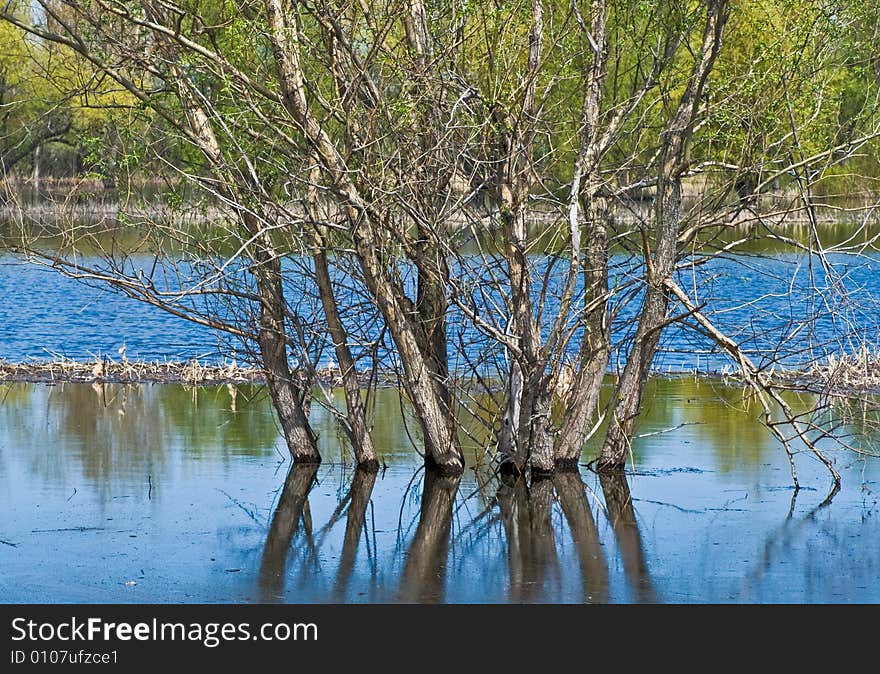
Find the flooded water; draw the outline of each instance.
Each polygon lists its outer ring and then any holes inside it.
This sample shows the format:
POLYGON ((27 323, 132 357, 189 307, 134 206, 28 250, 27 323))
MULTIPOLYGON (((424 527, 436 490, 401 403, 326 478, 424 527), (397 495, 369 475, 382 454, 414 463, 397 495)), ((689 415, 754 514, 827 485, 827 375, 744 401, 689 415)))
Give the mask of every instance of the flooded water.
POLYGON ((822 466, 805 454, 796 457, 803 488, 794 500, 787 459, 738 390, 718 381, 686 379, 653 380, 628 479, 601 480, 586 468, 531 485, 499 480, 478 451, 469 450, 467 471, 459 481, 426 474, 408 440, 395 391, 378 392, 375 442, 388 468, 374 476, 352 470, 330 415, 319 407, 312 412, 326 462, 318 469, 290 465, 269 403, 261 387, 186 388, 174 385, 113 386, 8 384, 0 386, 0 495, 5 509, 0 525, 0 602, 588 602, 880 602, 880 461, 840 451, 830 453, 843 477, 843 489, 823 506, 830 482, 822 466))
MULTIPOLYGON (((797 366, 830 353, 857 351, 862 344, 873 345, 880 330, 880 255, 870 250, 859 255, 827 255, 828 272, 815 257, 778 252, 755 258, 746 252, 719 258, 679 274, 679 283, 708 307, 703 312, 752 357, 760 368, 776 365, 797 366)), ((221 361, 236 356, 241 363, 253 348, 243 350, 237 339, 110 291, 104 286, 79 282, 42 267, 25 265, 13 256, 0 254, 0 359, 16 362, 56 358, 93 359, 104 353, 115 358, 124 345, 128 359, 221 361)), ((654 365, 661 372, 718 373, 731 366, 729 357, 702 333, 679 323, 666 327, 654 365)), ((342 307, 359 307, 342 315, 353 344, 369 345, 361 355, 372 358, 372 344, 385 334, 355 289, 340 286, 337 290, 342 307)), ((614 353, 611 360, 613 368, 622 368, 641 298, 621 291, 612 297, 614 353)), ((451 307, 450 312, 450 346, 466 351, 467 358, 453 357, 453 362, 472 363, 499 349, 451 307)), ((288 259, 288 301, 309 323, 321 327, 325 321, 302 268, 308 261, 288 259)), ((240 328, 252 332, 253 308, 237 305, 235 310, 208 308, 240 328)), ((611 284, 625 283, 640 260, 618 254, 611 264, 611 284)), ((563 286, 564 264, 547 269, 549 257, 536 262, 539 277, 548 272, 551 288, 563 286)), ((149 273, 154 264, 153 256, 134 255, 126 261, 132 270, 149 273)), ((169 271, 163 282, 174 292, 194 284, 169 271)), ((487 273, 480 258, 466 258, 462 263, 468 276, 487 273)), ((375 353, 381 365, 389 368, 397 359, 387 343, 375 353)), ((315 346, 324 350, 312 356, 322 366, 332 356, 326 344, 315 346)), ((547 313, 555 310, 559 302, 552 292, 542 299, 547 313)), ((79 261, 100 267, 102 261, 85 257, 79 261)), ((578 350, 578 332, 569 343, 570 351, 578 350)), ((177 270, 186 278, 187 264, 177 270)))

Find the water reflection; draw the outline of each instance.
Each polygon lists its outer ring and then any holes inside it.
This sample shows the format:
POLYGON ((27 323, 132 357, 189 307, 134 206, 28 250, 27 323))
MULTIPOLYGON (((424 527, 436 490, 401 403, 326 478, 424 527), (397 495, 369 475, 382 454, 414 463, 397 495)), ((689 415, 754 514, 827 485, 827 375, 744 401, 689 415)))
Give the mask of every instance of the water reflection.
POLYGON ((586 486, 578 472, 564 471, 553 475, 553 483, 559 503, 571 533, 577 554, 582 586, 582 594, 581 598, 584 603, 607 603, 609 599, 609 584, 608 569, 599 535, 599 531, 589 503, 586 486))
POLYGON ((512 476, 502 475, 497 498, 505 533, 509 574, 509 600, 515 602, 535 602, 544 597, 558 595, 559 566, 554 531, 551 519, 553 496, 553 483, 549 480, 541 478, 528 487, 523 479, 512 476))
POLYGON ((419 519, 415 534, 408 548, 400 585, 399 600, 408 603, 431 603, 443 601, 446 580, 447 560, 455 498, 461 478, 440 475, 431 470, 425 470, 419 519))
POLYGON ((278 601, 283 598, 291 549, 295 549, 301 555, 296 564, 297 572, 307 576, 310 566, 309 560, 304 559, 313 548, 311 520, 308 507, 308 494, 314 484, 318 469, 317 465, 291 465, 272 518, 263 551, 259 572, 259 580, 261 600, 266 603, 278 601), (291 545, 298 533, 301 539, 295 547, 291 545))
MULTIPOLYGON (((347 495, 342 503, 349 502, 346 511, 346 523, 338 570, 333 588, 333 600, 340 602, 344 600, 355 565, 357 554, 362 536, 362 532, 369 546, 369 539, 366 535, 366 513, 376 478, 376 472, 357 469, 355 473, 347 495)), ((375 565, 373 571, 375 576, 375 565)))
POLYGON ((655 603, 657 598, 650 575, 628 483, 625 474, 600 475, 600 481, 605 499, 605 508, 616 538, 626 575, 637 603, 655 603))
MULTIPOLYGON (((417 470, 420 462, 399 425, 400 406, 387 390, 378 398, 376 415, 388 470, 379 474, 354 471, 329 459, 321 467, 289 465, 280 451, 272 409, 258 389, 240 388, 234 409, 226 387, 195 390, 172 386, 115 387, 6 385, 0 388, 0 494, 6 512, 0 523, 0 601, 181 602, 568 602, 879 601, 880 461, 834 454, 844 487, 830 504, 823 502, 827 475, 817 462, 802 463, 802 490, 794 503, 785 452, 765 439, 759 451, 751 451, 750 408, 737 404, 738 389, 680 380, 655 384, 643 428, 653 434, 637 440, 631 474, 599 477, 588 471, 564 473, 530 483, 493 473, 488 462, 453 479, 417 470)), ((317 419, 329 458, 340 456, 330 416, 317 419)))

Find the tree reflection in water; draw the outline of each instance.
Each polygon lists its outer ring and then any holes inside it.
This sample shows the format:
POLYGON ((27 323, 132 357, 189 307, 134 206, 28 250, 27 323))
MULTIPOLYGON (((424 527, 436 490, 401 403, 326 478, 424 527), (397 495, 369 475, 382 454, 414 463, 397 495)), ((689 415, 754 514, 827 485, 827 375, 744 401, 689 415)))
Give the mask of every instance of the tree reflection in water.
MULTIPOLYGON (((261 600, 266 603, 280 601, 284 594, 287 575, 287 569, 292 543, 302 524, 303 534, 306 539, 311 539, 311 524, 308 509, 308 494, 314 484, 318 468, 318 464, 293 464, 289 471, 269 528, 264 546, 259 573, 259 583, 261 600)), ((298 545, 295 549, 299 551, 311 548, 310 540, 306 540, 304 545, 298 545)), ((300 568, 307 573, 308 565, 303 563, 300 568)))
POLYGON ((400 584, 399 601, 411 603, 434 603, 444 601, 446 568, 454 504, 461 476, 450 477, 441 475, 427 468, 425 473, 418 526, 407 553, 400 584))
POLYGON ((577 471, 558 471, 553 477, 553 484, 564 516, 568 524, 578 557, 584 603, 605 603, 609 602, 608 569, 600 541, 598 528, 589 504, 585 485, 577 471))
MULTIPOLYGON (((316 483, 317 465, 293 465, 287 476, 264 541, 258 577, 261 601, 276 602, 297 593, 287 584, 295 577, 301 589, 318 590, 327 581, 326 599, 341 603, 349 600, 355 589, 369 601, 398 601, 408 603, 436 603, 446 601, 447 577, 460 567, 450 559, 453 521, 461 478, 444 476, 425 470, 416 528, 409 541, 397 534, 402 544, 392 549, 374 550, 365 524, 378 474, 359 470, 353 474, 349 487, 319 531, 312 528, 308 495, 316 483), (326 578, 327 542, 334 532, 341 548, 334 578, 326 578), (369 569, 359 566, 362 538, 366 539, 369 569), (401 568, 400 574, 387 574, 394 567, 401 568), (344 532, 336 527, 345 519, 344 532)), ((529 483, 521 477, 505 475, 495 477, 494 501, 478 518, 480 526, 464 528, 468 538, 506 561, 507 581, 503 586, 504 570, 492 565, 478 569, 474 582, 487 588, 496 587, 513 603, 573 601, 604 604, 612 600, 608 564, 587 486, 578 472, 558 472, 550 478, 534 479, 529 483), (571 564, 561 559, 559 553, 575 555, 571 564)), ((658 600, 650 576, 625 474, 600 476, 606 511, 634 602, 654 602, 658 600)))
POLYGON ((334 599, 340 602, 344 600, 351 576, 354 568, 362 532, 365 528, 366 512, 376 479, 376 472, 357 469, 355 473, 347 497, 342 502, 348 501, 345 532, 343 538, 343 543, 337 575, 334 585, 333 592, 334 599))
POLYGON ((552 523, 553 483, 546 479, 536 480, 529 488, 522 477, 503 475, 498 489, 497 499, 506 536, 508 565, 510 582, 509 589, 509 600, 515 602, 532 602, 546 600, 551 591, 551 587, 558 587, 559 575, 559 566, 554 532, 552 523))
POLYGON ((625 474, 600 474, 600 481, 605 500, 606 511, 614 532, 622 559, 625 572, 631 586, 636 603, 653 603, 658 600, 650 576, 629 488, 625 474))

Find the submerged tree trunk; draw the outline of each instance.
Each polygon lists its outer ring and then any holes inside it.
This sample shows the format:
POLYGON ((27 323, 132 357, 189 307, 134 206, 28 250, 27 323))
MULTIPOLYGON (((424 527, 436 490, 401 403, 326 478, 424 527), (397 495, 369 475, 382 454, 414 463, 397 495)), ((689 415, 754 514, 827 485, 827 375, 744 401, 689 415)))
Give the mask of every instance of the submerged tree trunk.
POLYGON ((315 278, 323 309, 328 331, 333 342, 334 350, 339 365, 347 411, 345 428, 353 448, 357 465, 362 470, 377 471, 379 466, 376 453, 372 441, 360 389, 355 362, 348 344, 348 337, 340 316, 338 305, 332 284, 327 253, 327 235, 325 229, 320 223, 320 217, 317 194, 314 186, 318 178, 318 171, 314 168, 308 191, 308 210, 313 221, 315 249, 313 253, 313 259, 315 266, 315 278))
POLYGON ((357 465, 361 470, 377 471, 379 466, 367 421, 354 359, 347 342, 347 335, 341 321, 332 288, 326 251, 322 243, 313 256, 315 265, 316 279, 328 328, 340 370, 347 411, 346 427, 355 455, 357 465))
MULTIPOLYGON (((574 379, 569 390, 564 392, 565 414, 559 428, 554 449, 555 467, 564 470, 577 470, 581 452, 591 430, 591 422, 598 407, 599 394, 610 354, 610 322, 607 313, 608 271, 606 203, 599 195, 602 182, 599 170, 602 157, 620 117, 609 124, 604 134, 600 134, 603 90, 606 77, 608 56, 606 23, 607 17, 605 0, 594 0, 590 3, 589 32, 581 38, 592 50, 592 59, 585 62, 582 74, 583 100, 580 119, 579 150, 575 162, 569 196, 569 221, 571 252, 571 262, 565 300, 567 306, 573 293, 575 276, 581 264, 584 292, 583 334, 577 358, 574 379), (579 215, 582 210, 586 217, 586 241, 582 263, 580 259, 581 241, 579 215)), ((581 23, 582 30, 586 32, 586 25, 581 23)))
MULTIPOLYGON (((253 273, 256 279, 259 302, 258 345, 270 395, 278 416, 288 448, 294 460, 303 463, 319 463, 321 459, 304 404, 310 392, 302 390, 291 374, 287 353, 286 304, 282 279, 281 261, 268 232, 250 209, 238 206, 239 222, 252 242, 253 273)), ((192 89, 192 83, 177 63, 173 47, 166 46, 178 98, 195 142, 207 160, 219 186, 220 193, 236 205, 247 203, 240 192, 248 193, 249 185, 241 185, 225 160, 209 115, 192 89)))
POLYGON ((584 318, 584 330, 577 360, 579 366, 571 388, 564 397, 566 411, 558 432, 554 448, 554 458, 557 469, 576 471, 583 447, 594 425, 599 405, 599 398, 611 351, 610 332, 610 320, 607 309, 608 276, 606 212, 598 204, 599 198, 593 195, 587 208, 589 238, 586 246, 583 275, 584 285, 584 301, 587 307, 584 318))
POLYGON ((504 420, 498 440, 498 449, 513 472, 524 473, 527 466, 534 475, 547 475, 554 470, 553 437, 551 422, 551 377, 547 371, 547 355, 544 350, 532 299, 532 268, 528 257, 529 241, 527 215, 530 193, 535 180, 534 147, 537 129, 534 124, 537 106, 537 81, 543 58, 544 34, 544 7, 541 0, 532 0, 527 67, 519 110, 513 115, 497 110, 493 113, 498 130, 496 140, 496 200, 499 205, 504 244, 503 253, 510 285, 508 303, 511 320, 517 340, 511 352, 504 420))
POLYGON ((701 48, 675 114, 664 130, 654 212, 656 252, 651 256, 646 236, 644 249, 647 279, 644 298, 636 332, 612 404, 612 415, 595 469, 600 472, 622 471, 629 455, 637 416, 640 411, 644 387, 662 331, 666 324, 669 296, 666 282, 673 273, 678 251, 678 239, 681 221, 681 177, 687 166, 687 153, 704 87, 720 48, 723 29, 728 13, 728 0, 709 0, 701 48))
POLYGON ((279 418, 287 445, 295 462, 302 463, 320 463, 321 459, 317 446, 316 438, 310 426, 303 404, 305 396, 309 395, 309 391, 303 391, 290 370, 287 352, 286 330, 284 323, 286 310, 281 277, 280 260, 275 257, 268 257, 255 271, 260 299, 259 342, 260 353, 271 398, 279 418))
POLYGON ((347 218, 355 255, 364 277, 365 284, 384 318, 396 345, 404 371, 404 384, 423 432, 426 464, 446 474, 461 474, 464 469, 464 460, 458 441, 451 409, 444 403, 446 382, 439 379, 432 370, 429 356, 423 349, 426 341, 415 318, 417 311, 390 271, 377 246, 382 239, 376 228, 383 223, 383 214, 364 199, 346 168, 344 158, 309 107, 303 70, 300 61, 300 38, 296 21, 289 6, 277 0, 265 0, 269 34, 279 76, 284 106, 302 133, 312 155, 320 160, 322 170, 328 174, 335 194, 347 218))

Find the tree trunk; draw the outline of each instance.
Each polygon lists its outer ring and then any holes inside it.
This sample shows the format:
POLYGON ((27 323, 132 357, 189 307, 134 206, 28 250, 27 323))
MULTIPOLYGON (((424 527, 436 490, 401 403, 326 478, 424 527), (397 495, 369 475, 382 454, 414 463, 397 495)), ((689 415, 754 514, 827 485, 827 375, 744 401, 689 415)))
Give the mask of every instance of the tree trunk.
MULTIPOLYGON (((426 271, 423 267, 418 270, 417 293, 416 305, 419 319, 419 325, 424 335, 422 349, 426 356, 429 368, 435 381, 442 400, 448 409, 452 410, 452 398, 449 386, 449 372, 446 316, 448 307, 446 289, 449 278, 448 268, 444 260, 437 270, 426 271)), ((427 262, 434 267, 434 260, 427 262)), ((430 251, 424 251, 429 255, 435 251, 430 251)))
MULTIPOLYGON (((287 445, 294 461, 305 463, 319 463, 321 459, 317 447, 316 438, 309 424, 304 404, 309 391, 303 392, 292 377, 287 356, 287 335, 285 325, 286 307, 282 279, 281 262, 270 237, 253 213, 241 206, 238 212, 241 225, 253 240, 254 250, 252 256, 260 306, 259 312, 258 345, 270 395, 278 416, 287 445)), ((221 191, 234 204, 243 205, 246 201, 239 192, 240 186, 234 177, 229 175, 219 142, 211 124, 210 117, 190 88, 190 82, 176 62, 172 48, 167 47, 179 99, 195 141, 207 159, 221 191)))
POLYGON ((300 39, 294 18, 280 0, 264 0, 275 62, 279 76, 284 106, 301 130, 313 154, 320 159, 322 169, 328 173, 340 203, 345 210, 357 259, 364 276, 365 284, 383 316, 397 347, 404 370, 404 384, 423 432, 426 464, 445 474, 461 474, 464 469, 464 460, 458 441, 451 410, 444 403, 443 385, 434 377, 426 355, 419 346, 425 341, 420 338, 412 317, 415 312, 411 302, 393 278, 377 248, 378 237, 374 227, 382 221, 381 214, 364 200, 345 167, 345 161, 308 106, 304 75, 299 57, 300 39))
POLYGON ((523 383, 519 401, 508 399, 505 415, 511 422, 501 429, 499 449, 516 472, 523 473, 527 463, 534 475, 546 475, 554 470, 553 439, 550 416, 552 395, 550 389, 551 378, 546 371, 548 360, 543 348, 540 329, 533 310, 531 268, 527 252, 529 242, 526 212, 534 177, 533 154, 536 129, 533 123, 536 110, 536 86, 543 57, 544 13, 542 0, 532 0, 528 60, 520 111, 515 116, 496 112, 496 125, 501 130, 496 140, 498 157, 496 187, 504 239, 504 252, 510 283, 509 309, 518 340, 518 353, 512 354, 508 390, 512 396, 518 388, 512 385, 515 374, 514 363, 520 369, 523 383), (511 436, 513 412, 517 406, 519 412, 515 435, 511 436), (510 446, 510 438, 516 441, 510 446))
POLYGON ((653 262, 654 272, 649 271, 649 279, 633 344, 629 352, 624 370, 617 387, 612 412, 601 453, 596 465, 596 470, 602 472, 623 470, 630 452, 636 418, 641 408, 641 398, 663 327, 669 303, 669 297, 663 282, 672 271, 676 255, 675 243, 678 230, 680 207, 680 185, 676 185, 671 194, 657 198, 661 201, 669 200, 668 208, 658 207, 658 240, 665 243, 658 251, 653 262))
POLYGON ((375 297, 397 348, 404 371, 403 383, 422 429, 425 446, 425 463, 428 468, 447 475, 461 474, 464 469, 464 458, 458 442, 453 412, 445 403, 448 393, 445 380, 440 382, 430 366, 430 359, 422 350, 423 341, 418 338, 419 331, 405 311, 406 303, 395 293, 393 288, 377 273, 376 262, 369 251, 365 249, 366 241, 360 245, 361 260, 369 288, 375 297))
POLYGON ((592 196, 587 208, 590 235, 586 247, 583 275, 584 283, 584 299, 587 309, 584 319, 584 330, 578 356, 579 367, 572 387, 565 398, 566 410, 554 447, 556 467, 563 470, 578 470, 578 463, 584 445, 591 430, 599 402, 599 398, 611 351, 610 336, 610 318, 607 312, 607 295, 608 289, 606 212, 597 205, 598 197, 592 196))
MULTIPOLYGON (((499 450, 514 472, 524 473, 527 465, 537 474, 549 474, 554 467, 552 430, 550 426, 550 378, 546 372, 546 357, 543 353, 539 328, 533 312, 531 293, 531 268, 526 254, 527 232, 525 210, 528 187, 522 176, 510 174, 516 170, 509 166, 502 169, 502 176, 499 180, 506 258, 510 280, 510 312, 519 340, 519 353, 512 354, 508 382, 508 398, 499 441, 499 450)), ((506 138, 505 145, 513 142, 511 138, 506 138)))
POLYGON ((286 309, 281 278, 280 260, 275 257, 264 261, 255 270, 260 300, 259 342, 261 359, 266 375, 267 384, 273 404, 278 415, 286 442, 294 461, 300 463, 320 463, 321 459, 317 446, 316 438, 311 428, 303 407, 303 397, 309 393, 301 391, 290 370, 287 353, 286 331, 284 323, 286 309))
POLYGON ((520 447, 519 440, 520 409, 524 386, 522 370, 518 362, 512 358, 508 376, 506 395, 506 408, 502 417, 501 426, 498 437, 498 450, 504 458, 500 468, 504 474, 522 473, 528 457, 527 448, 520 447))
MULTIPOLYGON (((593 51, 593 58, 585 62, 582 74, 583 98, 580 122, 580 145, 573 172, 569 197, 569 223, 571 243, 571 264, 564 305, 569 304, 580 259, 581 242, 579 212, 585 212, 587 226, 582 275, 584 286, 584 329, 577 359, 577 367, 573 383, 564 396, 566 411, 558 432, 554 449, 554 459, 557 468, 576 471, 583 446, 590 432, 593 416, 598 407, 599 394, 610 354, 610 319, 607 312, 608 272, 606 209, 599 193, 602 183, 599 164, 609 142, 600 132, 603 87, 607 72, 607 55, 606 8, 604 0, 593 0, 590 4, 589 32, 582 24, 585 33, 583 43, 593 51)), ((615 124, 612 120, 606 129, 606 134, 612 131, 615 124)))
POLYGON ((376 472, 379 466, 368 426, 354 359, 348 346, 347 335, 341 320, 330 277, 325 241, 321 233, 316 236, 316 247, 313 257, 315 266, 316 280, 328 330, 333 343, 340 370, 347 411, 347 424, 346 429, 354 451, 357 465, 361 469, 376 472))
POLYGON ((528 449, 529 461, 532 477, 547 476, 553 472, 554 468, 553 430, 551 426, 551 406, 550 377, 545 373, 543 364, 539 363, 540 371, 536 372, 527 383, 520 413, 520 431, 527 430, 527 435, 523 433, 522 441, 528 449))
POLYGON ((645 242, 645 259, 647 279, 645 294, 636 332, 623 373, 618 384, 612 406, 612 414, 596 469, 600 472, 622 471, 629 453, 637 416, 640 410, 643 390, 666 319, 669 302, 666 280, 672 275, 677 257, 678 239, 681 220, 681 175, 687 165, 687 153, 704 87, 721 45, 721 39, 728 12, 728 0, 709 0, 701 48, 675 114, 663 132, 654 215, 656 252, 652 257, 645 242))

